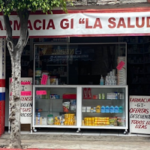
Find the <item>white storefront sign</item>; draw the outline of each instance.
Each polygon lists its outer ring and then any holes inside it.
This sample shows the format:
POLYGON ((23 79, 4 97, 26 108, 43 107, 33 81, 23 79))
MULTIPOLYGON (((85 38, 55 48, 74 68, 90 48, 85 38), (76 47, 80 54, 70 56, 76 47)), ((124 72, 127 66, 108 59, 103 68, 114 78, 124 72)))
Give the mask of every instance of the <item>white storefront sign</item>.
POLYGON ((130 108, 129 112, 130 118, 130 132, 133 133, 137 133, 150 134, 150 96, 130 96, 130 108))
MULTIPOLYGON (((33 99, 32 90, 32 78, 21 78, 20 92, 21 98, 21 124, 31 124, 32 114, 32 103, 33 99)), ((12 98, 11 87, 11 79, 10 77, 9 88, 9 100, 13 99, 12 98)))
MULTIPOLYGON (((111 10, 106 12, 100 12, 96 11, 90 12, 86 11, 79 12, 81 11, 71 11, 67 14, 63 13, 57 13, 52 15, 50 14, 46 15, 41 13, 31 14, 30 15, 28 23, 28 28, 30 32, 30 37, 39 37, 68 36, 103 36, 136 35, 149 35, 150 33, 150 11, 142 12, 120 12, 122 11, 115 12, 111 12, 111 10)), ((19 28, 20 30, 19 18, 15 15, 11 15, 10 18, 11 24, 13 31, 13 36, 19 36, 19 28)), ((6 32, 5 30, 3 17, 4 16, 0 15, 0 37, 4 37, 6 36, 6 32)))

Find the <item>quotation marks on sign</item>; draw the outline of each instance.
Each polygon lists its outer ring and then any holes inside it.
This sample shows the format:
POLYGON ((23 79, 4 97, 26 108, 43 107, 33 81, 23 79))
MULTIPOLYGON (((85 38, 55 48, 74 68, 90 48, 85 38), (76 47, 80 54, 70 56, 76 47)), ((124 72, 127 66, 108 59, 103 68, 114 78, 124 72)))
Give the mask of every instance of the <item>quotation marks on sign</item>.
POLYGON ((79 24, 85 24, 85 19, 84 18, 80 18, 79 20, 79 24))

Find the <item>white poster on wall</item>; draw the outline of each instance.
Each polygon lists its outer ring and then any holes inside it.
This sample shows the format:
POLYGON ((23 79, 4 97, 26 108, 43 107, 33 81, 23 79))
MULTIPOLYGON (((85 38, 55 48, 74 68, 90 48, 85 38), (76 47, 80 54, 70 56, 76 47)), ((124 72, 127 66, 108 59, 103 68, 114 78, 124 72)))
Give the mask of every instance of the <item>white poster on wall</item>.
MULTIPOLYGON (((32 114, 32 103, 33 99, 32 92, 32 78, 21 78, 20 92, 21 100, 21 124, 31 124, 32 114)), ((12 95, 11 88, 12 79, 10 77, 9 82, 9 101, 13 100, 12 99, 12 95)))
POLYGON ((150 96, 130 96, 130 108, 129 112, 130 118, 130 132, 133 133, 137 133, 150 134, 150 96))

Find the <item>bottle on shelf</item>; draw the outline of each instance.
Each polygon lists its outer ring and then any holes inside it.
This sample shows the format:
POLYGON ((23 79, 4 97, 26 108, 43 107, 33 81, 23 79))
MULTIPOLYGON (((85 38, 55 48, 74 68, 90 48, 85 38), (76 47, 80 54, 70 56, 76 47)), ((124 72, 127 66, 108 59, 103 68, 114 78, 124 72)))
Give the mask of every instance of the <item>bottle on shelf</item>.
POLYGON ((100 85, 104 85, 104 79, 101 75, 100 81, 100 85))

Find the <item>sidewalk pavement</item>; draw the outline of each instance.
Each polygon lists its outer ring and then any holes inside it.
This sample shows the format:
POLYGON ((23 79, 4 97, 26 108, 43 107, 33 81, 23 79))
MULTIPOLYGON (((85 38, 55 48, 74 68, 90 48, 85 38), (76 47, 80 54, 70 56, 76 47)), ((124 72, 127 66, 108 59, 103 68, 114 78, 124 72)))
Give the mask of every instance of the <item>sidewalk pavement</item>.
MULTIPOLYGON (((62 149, 66 150, 67 149, 71 149, 82 150, 80 149, 89 150, 150 150, 150 136, 148 135, 143 136, 124 135, 120 136, 108 135, 88 135, 72 134, 26 134, 22 134, 22 138, 21 136, 23 146, 26 148, 31 148, 48 149, 55 150, 62 149)), ((9 134, 5 134, 0 137, 0 146, 9 144, 9 134)))

